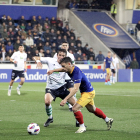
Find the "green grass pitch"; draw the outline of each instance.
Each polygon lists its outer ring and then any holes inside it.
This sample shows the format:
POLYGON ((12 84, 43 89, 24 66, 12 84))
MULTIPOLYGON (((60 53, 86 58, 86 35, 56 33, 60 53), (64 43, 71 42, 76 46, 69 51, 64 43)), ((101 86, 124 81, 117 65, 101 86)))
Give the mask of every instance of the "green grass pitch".
MULTIPOLYGON (((140 138, 140 83, 117 83, 111 86, 105 86, 104 83, 92 83, 93 87, 95 88, 96 94, 94 101, 96 106, 104 111, 104 112, 108 117, 112 117, 114 120, 112 128, 109 132, 103 119, 98 118, 93 114, 89 113, 84 107, 82 110, 85 124, 87 127, 87 132, 80 134, 75 134, 75 132, 78 128, 75 127, 75 120, 72 112, 69 112, 67 105, 60 107, 60 103, 61 99, 57 98, 55 102, 52 102, 54 122, 50 126, 46 128, 43 125, 47 118, 45 110, 44 99, 44 94, 46 83, 25 83, 21 90, 21 95, 19 96, 16 92, 16 88, 19 83, 14 83, 12 94, 9 98, 7 95, 7 91, 9 83, 0 83, 0 140, 139 140, 140 138), (27 126, 31 123, 38 123, 41 129, 39 135, 29 135, 27 132, 27 126)), ((79 98, 81 94, 77 93, 77 98, 79 98)))

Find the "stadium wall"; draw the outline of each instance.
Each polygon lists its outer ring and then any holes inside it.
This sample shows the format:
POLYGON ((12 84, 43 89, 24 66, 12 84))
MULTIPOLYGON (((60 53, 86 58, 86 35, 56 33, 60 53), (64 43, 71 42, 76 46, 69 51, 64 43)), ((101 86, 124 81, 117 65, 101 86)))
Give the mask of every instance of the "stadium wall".
POLYGON ((14 20, 18 20, 20 19, 22 15, 24 15, 26 20, 31 20, 32 16, 35 16, 33 15, 37 16, 41 15, 42 18, 46 18, 47 17, 51 19, 53 17, 55 17, 56 19, 57 15, 57 7, 40 6, 15 6, 11 5, 13 6, 9 5, 0 5, 0 17, 2 17, 4 15, 8 15, 14 19, 14 20))

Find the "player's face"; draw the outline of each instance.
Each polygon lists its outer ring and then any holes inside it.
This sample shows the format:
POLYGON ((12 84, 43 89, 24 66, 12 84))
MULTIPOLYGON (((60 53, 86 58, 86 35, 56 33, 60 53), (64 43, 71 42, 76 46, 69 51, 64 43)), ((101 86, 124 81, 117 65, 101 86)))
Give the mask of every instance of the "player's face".
POLYGON ((59 52, 57 56, 57 58, 58 64, 60 62, 62 58, 66 57, 66 54, 63 52, 59 52))
POLYGON ((19 51, 22 52, 24 51, 24 47, 23 46, 19 46, 19 51))
POLYGON ((108 57, 111 57, 111 53, 108 53, 108 57))
POLYGON ((62 63, 61 65, 66 71, 67 72, 71 72, 72 69, 71 64, 72 63, 62 63))
POLYGON ((61 49, 65 49, 67 52, 68 48, 68 43, 63 43, 61 47, 61 49))

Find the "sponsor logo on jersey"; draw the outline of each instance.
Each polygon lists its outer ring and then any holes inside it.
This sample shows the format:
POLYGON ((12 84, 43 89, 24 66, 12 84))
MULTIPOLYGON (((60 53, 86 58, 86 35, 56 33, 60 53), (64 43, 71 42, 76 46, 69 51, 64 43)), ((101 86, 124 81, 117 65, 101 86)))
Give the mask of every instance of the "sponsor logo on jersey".
POLYGON ((98 24, 94 24, 93 26, 94 30, 103 35, 111 37, 114 37, 118 35, 118 31, 113 27, 109 25, 100 23, 98 24))

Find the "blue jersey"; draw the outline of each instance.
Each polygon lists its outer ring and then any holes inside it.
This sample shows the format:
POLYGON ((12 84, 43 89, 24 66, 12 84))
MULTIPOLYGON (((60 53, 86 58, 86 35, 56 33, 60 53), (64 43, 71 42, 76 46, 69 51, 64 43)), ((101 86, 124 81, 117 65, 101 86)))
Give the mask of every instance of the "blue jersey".
POLYGON ((112 62, 112 57, 108 58, 110 57, 106 57, 104 61, 106 62, 106 68, 110 68, 110 66, 112 62))
POLYGON ((68 74, 73 81, 75 85, 75 83, 81 83, 79 88, 81 93, 84 92, 90 92, 94 90, 94 89, 86 76, 76 65, 75 68, 74 66, 72 72, 68 74))

